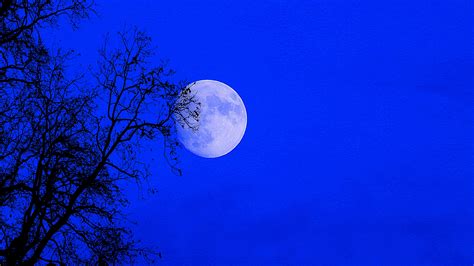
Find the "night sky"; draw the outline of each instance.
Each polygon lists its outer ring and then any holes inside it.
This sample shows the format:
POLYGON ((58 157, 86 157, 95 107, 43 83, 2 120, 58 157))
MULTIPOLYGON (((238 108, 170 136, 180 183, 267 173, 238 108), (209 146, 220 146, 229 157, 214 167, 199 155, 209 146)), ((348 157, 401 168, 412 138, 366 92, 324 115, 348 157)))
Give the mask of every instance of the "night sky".
POLYGON ((240 145, 228 155, 215 159, 205 159, 181 150, 183 176, 175 176, 162 158, 161 142, 157 141, 155 151, 142 155, 147 159, 154 158, 150 183, 159 193, 150 195, 131 184, 126 188, 132 203, 127 211, 137 223, 134 229, 136 238, 162 252, 164 265, 194 264, 273 265, 471 265, 474 261, 474 117, 474 2, 467 0, 437 1, 433 0, 387 1, 326 0, 152 1, 98 1, 98 15, 80 24, 78 31, 62 27, 47 39, 51 45, 73 49, 82 55, 77 59, 83 67, 94 66, 105 32, 115 33, 125 27, 136 26, 148 32, 157 48, 155 60, 168 59, 171 67, 177 71, 176 78, 190 81, 212 79, 224 82, 234 88, 242 97, 248 113, 247 131, 240 145))

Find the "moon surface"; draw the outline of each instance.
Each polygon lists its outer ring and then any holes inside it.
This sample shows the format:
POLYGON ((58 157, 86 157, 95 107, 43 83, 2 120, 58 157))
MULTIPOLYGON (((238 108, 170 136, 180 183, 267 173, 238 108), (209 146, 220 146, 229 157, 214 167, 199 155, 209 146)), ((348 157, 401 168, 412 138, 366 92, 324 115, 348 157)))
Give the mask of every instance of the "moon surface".
POLYGON ((200 110, 197 130, 193 130, 187 126, 177 125, 177 133, 179 141, 190 151, 199 156, 207 158, 214 158, 222 156, 232 151, 240 142, 245 132, 247 123, 247 113, 243 102, 237 92, 227 85, 221 82, 213 80, 201 80, 190 84, 187 87, 200 105, 200 110))

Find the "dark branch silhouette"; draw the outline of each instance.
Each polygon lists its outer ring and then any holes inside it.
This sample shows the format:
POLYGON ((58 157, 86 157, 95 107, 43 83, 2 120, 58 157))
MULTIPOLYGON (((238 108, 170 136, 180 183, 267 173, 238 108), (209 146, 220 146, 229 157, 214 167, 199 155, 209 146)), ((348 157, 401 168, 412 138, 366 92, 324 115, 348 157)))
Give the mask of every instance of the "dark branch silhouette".
POLYGON ((94 82, 85 82, 83 76, 87 73, 71 77, 65 67, 72 54, 59 51, 53 53, 43 46, 37 27, 41 24, 51 24, 61 15, 67 15, 74 24, 76 19, 87 17, 90 7, 87 1, 46 1, 3 1, 1 6, 0 63, 0 255, 8 265, 32 265, 40 262, 54 265, 123 263, 136 257, 154 253, 143 248, 132 238, 130 230, 124 225, 121 210, 127 203, 120 186, 123 180, 141 181, 149 175, 147 162, 140 161, 137 154, 151 141, 164 143, 164 157, 173 170, 179 174, 177 151, 179 144, 173 131, 176 122, 193 127, 200 116, 189 107, 197 104, 189 90, 171 80, 172 72, 163 64, 154 67, 148 61, 153 53, 150 38, 137 29, 119 33, 117 44, 109 45, 109 39, 101 49, 94 82))

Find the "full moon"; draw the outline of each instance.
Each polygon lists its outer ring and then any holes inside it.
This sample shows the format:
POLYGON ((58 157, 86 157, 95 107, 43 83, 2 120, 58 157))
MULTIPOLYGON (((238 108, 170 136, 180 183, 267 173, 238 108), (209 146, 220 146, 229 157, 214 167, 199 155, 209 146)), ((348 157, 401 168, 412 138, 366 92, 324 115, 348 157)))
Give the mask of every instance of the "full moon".
POLYGON ((221 82, 213 80, 202 80, 189 84, 188 86, 197 103, 200 103, 200 109, 198 125, 195 130, 183 125, 177 125, 177 133, 179 141, 190 151, 199 156, 207 158, 214 158, 222 156, 233 150, 240 142, 245 132, 247 123, 247 113, 243 102, 237 92, 227 85, 221 82))

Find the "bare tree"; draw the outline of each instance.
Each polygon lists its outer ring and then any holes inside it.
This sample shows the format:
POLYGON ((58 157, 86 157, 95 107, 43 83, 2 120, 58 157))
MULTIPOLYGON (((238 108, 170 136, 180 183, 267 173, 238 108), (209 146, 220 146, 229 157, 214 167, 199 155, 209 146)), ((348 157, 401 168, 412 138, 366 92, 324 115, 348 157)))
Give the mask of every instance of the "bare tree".
POLYGON ((56 25, 58 20, 62 17, 67 19, 73 27, 77 26, 80 20, 88 17, 90 13, 94 13, 92 0, 4 0, 0 2, 0 143, 7 141, 2 138, 3 132, 7 131, 6 121, 12 122, 11 112, 7 115, 8 112, 15 108, 14 104, 18 101, 22 101, 22 97, 26 95, 26 88, 32 86, 38 69, 48 61, 51 56, 48 50, 43 43, 41 36, 41 29, 56 25))
POLYGON ((25 83, 31 83, 30 76, 34 76, 36 64, 44 62, 48 56, 48 51, 44 46, 41 39, 41 27, 50 26, 54 26, 60 17, 66 17, 71 23, 74 28, 81 19, 88 17, 93 10, 93 2, 90 0, 5 0, 0 2, 0 82, 16 83, 20 82, 25 83))
MULTIPOLYGON (((188 88, 172 82, 172 73, 163 63, 154 68, 148 61, 152 54, 151 40, 140 30, 119 33, 119 45, 105 44, 101 50, 94 83, 83 82, 82 76, 69 77, 65 64, 71 55, 67 53, 47 51, 37 37, 32 42, 44 52, 34 54, 41 59, 28 62, 28 55, 13 64, 4 64, 13 57, 6 56, 0 67, 4 79, 0 81, 2 100, 0 104, 0 257, 4 257, 7 265, 32 265, 40 262, 58 264, 102 264, 123 262, 148 253, 131 238, 130 231, 123 222, 122 208, 128 203, 120 188, 122 180, 133 180, 139 182, 148 176, 147 162, 139 160, 137 153, 150 141, 164 143, 164 156, 172 169, 180 173, 177 167, 177 149, 179 144, 175 137, 174 128, 176 121, 192 127, 199 118, 199 108, 188 88), (27 65, 28 70, 15 67, 27 65)), ((7 41, 1 44, 2 55, 18 53, 8 45, 16 42, 10 33, 3 32, 0 38, 7 41)), ((0 9, 4 26, 6 14, 22 14, 23 11, 14 11, 17 1, 4 1, 0 9)), ((53 22, 52 16, 36 14, 35 24, 41 21, 53 22)), ((21 3, 42 3, 48 7, 53 1, 22 1, 21 3)), ((22 32, 31 30, 30 22, 24 22, 22 32)), ((57 1, 75 5, 84 1, 57 1)), ((74 8, 71 15, 84 15, 74 8)))

